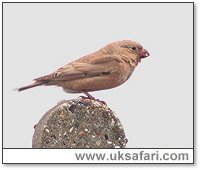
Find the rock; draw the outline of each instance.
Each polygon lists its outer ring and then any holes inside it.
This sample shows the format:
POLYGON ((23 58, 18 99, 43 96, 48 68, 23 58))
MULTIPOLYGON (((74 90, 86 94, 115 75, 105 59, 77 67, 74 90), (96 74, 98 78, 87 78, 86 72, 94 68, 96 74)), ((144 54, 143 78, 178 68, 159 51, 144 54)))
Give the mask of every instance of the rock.
POLYGON ((106 105, 100 102, 88 99, 77 98, 79 99, 66 100, 59 102, 55 107, 50 110, 44 115, 36 126, 35 131, 33 136, 32 145, 33 148, 125 148, 127 141, 124 130, 119 120, 113 111, 109 109, 106 105))

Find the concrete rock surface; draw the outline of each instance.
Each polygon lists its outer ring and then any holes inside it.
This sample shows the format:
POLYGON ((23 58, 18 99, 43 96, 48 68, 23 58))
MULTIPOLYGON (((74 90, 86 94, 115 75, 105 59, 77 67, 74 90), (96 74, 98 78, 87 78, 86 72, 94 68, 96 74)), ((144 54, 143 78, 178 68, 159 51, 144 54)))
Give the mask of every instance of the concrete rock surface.
POLYGON ((89 99, 77 98, 79 99, 65 100, 58 103, 55 107, 50 110, 44 115, 36 126, 35 131, 33 136, 32 145, 33 148, 125 148, 127 141, 123 127, 119 120, 113 111, 109 109, 106 105, 98 101, 93 100, 89 99))

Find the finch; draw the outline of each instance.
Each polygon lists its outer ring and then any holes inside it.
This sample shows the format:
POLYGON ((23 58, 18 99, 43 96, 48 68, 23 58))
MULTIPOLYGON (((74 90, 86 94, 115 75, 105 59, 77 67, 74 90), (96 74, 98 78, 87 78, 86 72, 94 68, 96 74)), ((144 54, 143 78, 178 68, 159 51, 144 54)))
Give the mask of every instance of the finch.
POLYGON ((108 89, 116 87, 122 84, 127 81, 142 58, 148 57, 150 54, 138 43, 134 41, 128 40, 123 40, 115 42, 109 44, 95 52, 82 57, 82 58, 76 60, 65 65, 54 72, 48 75, 44 76, 34 79, 34 83, 30 85, 19 88, 18 91, 22 91, 34 87, 44 85, 46 86, 55 85, 63 88, 65 92, 70 93, 84 93, 89 98, 93 99, 94 97, 89 94, 88 92, 108 89))

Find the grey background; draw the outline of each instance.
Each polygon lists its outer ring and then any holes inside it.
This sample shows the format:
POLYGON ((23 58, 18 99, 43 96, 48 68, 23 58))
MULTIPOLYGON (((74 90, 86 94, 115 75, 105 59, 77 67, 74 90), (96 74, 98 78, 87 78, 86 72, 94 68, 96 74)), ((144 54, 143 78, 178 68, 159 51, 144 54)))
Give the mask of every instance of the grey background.
POLYGON ((4 89, 3 137, 4 147, 16 147, 18 148, 31 147, 32 137, 34 131, 33 126, 37 123, 44 113, 54 106, 59 100, 77 98, 81 94, 68 94, 63 92, 61 88, 53 87, 41 87, 35 88, 19 93, 12 90, 23 85, 30 84, 32 79, 52 72, 63 65, 84 55, 95 51, 109 43, 118 40, 129 39, 134 40, 140 43, 148 50, 151 55, 139 64, 131 77, 126 83, 119 87, 113 89, 90 93, 97 98, 105 100, 110 108, 116 112, 124 127, 128 140, 128 147, 132 148, 139 147, 192 147, 193 111, 193 65, 192 8, 192 3, 178 4, 153 3, 141 4, 136 3, 130 4, 70 4, 66 3, 58 4, 4 4, 4 21, 3 25, 4 49, 3 61, 4 67, 4 77, 3 81, 4 89))

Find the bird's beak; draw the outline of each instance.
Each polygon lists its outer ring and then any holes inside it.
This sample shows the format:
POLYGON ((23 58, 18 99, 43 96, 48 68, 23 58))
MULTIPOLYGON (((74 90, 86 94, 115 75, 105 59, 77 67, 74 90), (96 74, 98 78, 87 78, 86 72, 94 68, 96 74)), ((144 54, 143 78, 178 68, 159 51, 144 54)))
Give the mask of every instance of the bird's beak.
POLYGON ((140 58, 145 58, 149 56, 150 55, 148 51, 146 49, 142 48, 142 50, 140 52, 140 58))

